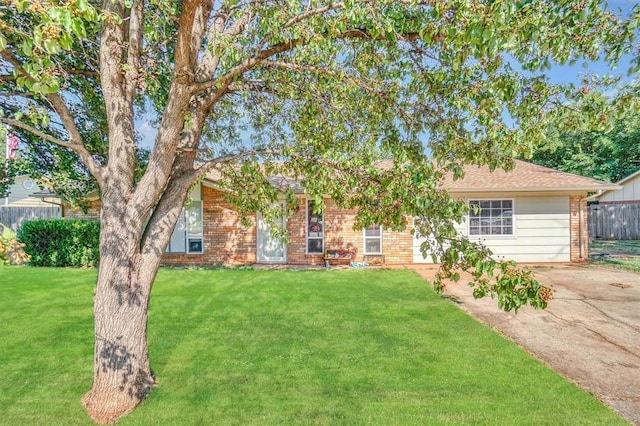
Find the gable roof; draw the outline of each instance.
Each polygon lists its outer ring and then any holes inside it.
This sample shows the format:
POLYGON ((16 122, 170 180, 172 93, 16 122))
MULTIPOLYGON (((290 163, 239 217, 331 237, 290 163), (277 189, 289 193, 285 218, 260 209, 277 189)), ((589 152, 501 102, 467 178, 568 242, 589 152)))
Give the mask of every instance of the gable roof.
POLYGON ((443 184, 443 188, 450 192, 458 193, 463 192, 527 192, 570 191, 579 193, 601 191, 620 188, 619 185, 599 181, 594 179, 560 171, 519 160, 515 160, 515 166, 513 170, 506 172, 500 168, 491 172, 488 166, 480 166, 468 165, 464 167, 465 175, 462 179, 454 181, 451 175, 447 176, 443 184))
MULTIPOLYGON (((453 193, 519 192, 567 192, 577 195, 592 192, 601 192, 622 188, 617 184, 607 183, 602 181, 537 165, 521 160, 515 160, 515 168, 507 172, 502 169, 497 169, 491 172, 488 166, 465 165, 464 170, 465 174, 463 178, 454 181, 451 173, 446 176, 441 188, 453 193)), ((304 192, 304 188, 298 180, 280 176, 272 176, 268 178, 273 185, 281 189, 292 188, 297 192, 304 192)), ((213 186, 222 177, 218 171, 208 172, 205 182, 213 186)), ((392 160, 380 160, 377 165, 381 169, 392 168, 392 160)))

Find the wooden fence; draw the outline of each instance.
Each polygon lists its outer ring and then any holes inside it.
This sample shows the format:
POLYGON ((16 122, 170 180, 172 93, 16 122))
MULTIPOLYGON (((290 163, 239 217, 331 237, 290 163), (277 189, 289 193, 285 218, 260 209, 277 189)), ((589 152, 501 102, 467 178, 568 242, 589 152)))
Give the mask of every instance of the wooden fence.
POLYGON ((591 205, 589 207, 588 223, 590 239, 615 240, 633 240, 640 239, 640 201, 632 201, 634 202, 614 203, 603 203, 591 205))
POLYGON ((40 219, 57 218, 61 218, 61 208, 57 206, 47 207, 12 207, 0 206, 0 222, 15 231, 17 231, 23 222, 27 220, 40 219))

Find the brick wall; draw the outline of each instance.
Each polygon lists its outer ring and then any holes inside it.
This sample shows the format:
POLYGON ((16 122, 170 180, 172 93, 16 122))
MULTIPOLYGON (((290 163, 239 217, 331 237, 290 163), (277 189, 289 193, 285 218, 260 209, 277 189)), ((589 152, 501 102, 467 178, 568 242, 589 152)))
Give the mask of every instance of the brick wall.
POLYGON ((219 264, 232 265, 251 264, 256 262, 256 231, 255 216, 249 217, 250 227, 244 227, 241 223, 241 218, 228 202, 222 192, 206 186, 202 186, 203 214, 203 254, 180 254, 175 253, 163 255, 163 264, 182 265, 186 264, 199 265, 215 265, 219 264))
MULTIPOLYGON (((325 249, 337 249, 350 250, 356 254, 355 261, 362 261, 364 253, 364 238, 362 230, 353 230, 355 220, 356 210, 342 210, 331 200, 325 198, 325 249)), ((304 198, 300 198, 300 208, 288 222, 289 237, 288 254, 288 263, 294 265, 320 265, 324 263, 322 255, 310 255, 306 253, 306 207, 304 198)), ((404 232, 394 232, 383 229, 383 252, 387 264, 406 264, 412 262, 412 236, 408 229, 404 232)))
POLYGON ((80 219, 99 220, 100 214, 100 207, 101 203, 100 200, 94 200, 89 203, 88 211, 85 213, 81 210, 70 207, 70 205, 66 204, 63 205, 63 217, 71 219, 80 219))
POLYGON ((588 211, 586 201, 579 196, 570 196, 570 241, 571 239, 570 256, 571 262, 584 262, 588 261, 589 246, 588 245, 588 222, 587 217, 588 211), (580 208, 582 202, 582 212, 580 208), (580 232, 582 226, 582 236, 580 232), (582 213, 582 218, 580 217, 582 213))

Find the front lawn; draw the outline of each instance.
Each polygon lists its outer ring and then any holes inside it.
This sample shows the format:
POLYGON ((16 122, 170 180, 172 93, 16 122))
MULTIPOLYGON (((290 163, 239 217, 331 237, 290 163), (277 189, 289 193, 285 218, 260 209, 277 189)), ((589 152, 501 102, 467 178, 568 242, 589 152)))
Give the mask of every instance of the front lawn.
MULTIPOLYGON (((153 293, 149 323, 150 353, 159 385, 142 405, 119 424, 132 425, 371 424, 507 424, 520 425, 627 424, 595 399, 438 295, 411 271, 367 270, 311 271, 201 270, 161 270, 153 293)), ((95 270, 0 267, 0 424, 89 425, 80 403, 81 395, 90 388, 92 355, 91 308, 95 270)))

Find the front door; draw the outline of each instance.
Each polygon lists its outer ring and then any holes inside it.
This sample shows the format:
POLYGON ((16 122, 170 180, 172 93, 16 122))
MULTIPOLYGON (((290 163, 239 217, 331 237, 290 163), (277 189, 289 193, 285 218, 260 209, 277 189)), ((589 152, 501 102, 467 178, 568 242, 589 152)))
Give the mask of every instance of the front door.
MULTIPOLYGON (((281 239, 271 235, 271 226, 263 219, 261 214, 258 212, 257 219, 257 259, 259 263, 286 263, 287 248, 285 242, 281 239)), ((286 222, 284 218, 279 218, 275 226, 284 227, 286 222)))

